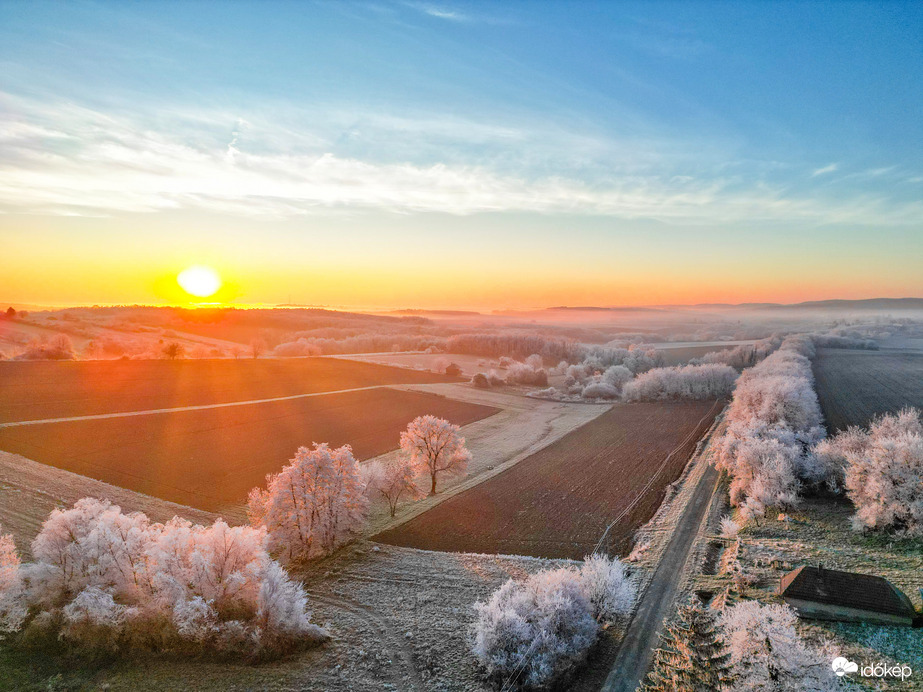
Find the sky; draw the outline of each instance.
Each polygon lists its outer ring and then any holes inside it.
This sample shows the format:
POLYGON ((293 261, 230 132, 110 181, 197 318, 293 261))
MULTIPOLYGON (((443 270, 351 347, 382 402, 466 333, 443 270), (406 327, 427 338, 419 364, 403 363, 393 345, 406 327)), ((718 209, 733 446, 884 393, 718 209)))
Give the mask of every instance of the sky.
POLYGON ((808 300, 812 299, 923 296, 923 4, 892 2, 504 2, 6 2, 0 11, 0 300, 42 304, 177 303, 192 300, 176 283, 176 275, 191 265, 213 267, 225 282, 214 300, 244 304, 292 303, 335 306, 481 308, 808 300))

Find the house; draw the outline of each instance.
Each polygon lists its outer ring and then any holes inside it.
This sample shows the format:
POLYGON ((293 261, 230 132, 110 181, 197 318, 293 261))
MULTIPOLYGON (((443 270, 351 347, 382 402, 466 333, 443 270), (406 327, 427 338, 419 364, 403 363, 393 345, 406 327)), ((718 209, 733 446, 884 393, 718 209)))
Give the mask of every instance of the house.
POLYGON ((802 566, 781 577, 779 594, 783 600, 797 610, 800 616, 807 618, 861 622, 889 625, 912 625, 916 613, 909 598, 885 578, 827 569, 822 567, 802 566))

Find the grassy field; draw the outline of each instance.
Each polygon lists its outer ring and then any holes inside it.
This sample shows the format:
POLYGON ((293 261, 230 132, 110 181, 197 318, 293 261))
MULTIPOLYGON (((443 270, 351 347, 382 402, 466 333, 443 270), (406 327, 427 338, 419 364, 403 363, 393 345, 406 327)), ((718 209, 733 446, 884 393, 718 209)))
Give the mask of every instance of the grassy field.
POLYGON ((595 544, 610 523, 617 519, 602 547, 612 552, 625 552, 635 529, 649 519, 662 501, 665 486, 679 475, 695 446, 721 408, 715 401, 644 403, 617 406, 502 473, 447 500, 402 525, 377 535, 376 540, 404 546, 447 551, 528 555, 540 557, 581 559, 595 544), (631 508, 627 505, 641 495, 641 499, 631 508))
POLYGON ((434 414, 461 425, 492 415, 497 409, 479 404, 457 401, 433 394, 380 388, 252 405, 170 413, 0 428, 0 449, 122 487, 213 512, 244 501, 251 487, 262 484, 267 473, 278 471, 293 455, 298 446, 327 441, 332 445, 351 444, 358 459, 371 458, 397 447, 401 430, 417 415, 434 414))
POLYGON ((923 407, 923 352, 905 351, 866 351, 835 349, 820 349, 814 361, 814 371, 818 395, 830 434, 852 425, 865 425, 877 415, 898 410, 905 406, 923 407))
POLYGON ((5 422, 222 403, 330 391, 388 384, 415 384, 459 381, 446 376, 373 364, 325 358, 302 359, 182 360, 50 362, 0 362, 0 422, 5 422))

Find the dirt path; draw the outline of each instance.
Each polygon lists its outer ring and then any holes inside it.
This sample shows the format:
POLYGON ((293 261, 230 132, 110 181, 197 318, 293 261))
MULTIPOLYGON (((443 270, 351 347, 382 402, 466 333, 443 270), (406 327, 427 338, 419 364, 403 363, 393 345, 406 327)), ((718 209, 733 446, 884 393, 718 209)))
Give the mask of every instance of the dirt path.
POLYGON ((655 649, 659 644, 659 638, 666 616, 672 609, 684 570, 699 529, 707 513, 719 476, 718 472, 710 464, 702 476, 655 571, 651 581, 643 595, 617 654, 611 670, 602 688, 602 692, 634 692, 647 672, 655 649))
POLYGON ((360 391, 377 389, 385 385, 374 385, 370 386, 330 391, 306 393, 270 398, 199 405, 100 414, 8 422, 0 423, 0 428, 93 420, 97 420, 128 417, 203 410, 261 404, 360 391))

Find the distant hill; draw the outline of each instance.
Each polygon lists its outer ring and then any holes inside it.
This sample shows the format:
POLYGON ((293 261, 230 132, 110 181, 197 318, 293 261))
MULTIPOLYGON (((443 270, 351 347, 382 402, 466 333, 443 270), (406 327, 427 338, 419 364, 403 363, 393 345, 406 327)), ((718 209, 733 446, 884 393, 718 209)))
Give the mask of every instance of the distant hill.
POLYGON ((818 301, 811 301, 787 305, 772 305, 771 308, 802 309, 864 310, 923 310, 923 298, 875 298, 871 299, 849 300, 838 299, 818 301))
POLYGON ((650 306, 622 307, 590 306, 558 306, 546 308, 546 311, 597 312, 655 312, 667 310, 693 310, 697 309, 736 310, 824 309, 831 310, 923 310, 923 298, 874 298, 853 300, 836 299, 788 304, 776 303, 703 303, 688 305, 671 304, 650 306))
POLYGON ((451 317, 452 316, 478 316, 482 314, 476 311, 458 310, 451 310, 447 309, 443 310, 435 309, 409 309, 394 310, 385 314, 400 315, 420 315, 443 316, 451 317))
POLYGON ((653 312, 663 310, 662 306, 651 307, 641 306, 616 306, 612 307, 596 306, 556 306, 545 309, 548 311, 563 311, 586 312, 653 312))

